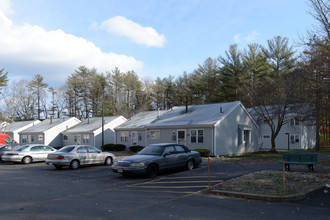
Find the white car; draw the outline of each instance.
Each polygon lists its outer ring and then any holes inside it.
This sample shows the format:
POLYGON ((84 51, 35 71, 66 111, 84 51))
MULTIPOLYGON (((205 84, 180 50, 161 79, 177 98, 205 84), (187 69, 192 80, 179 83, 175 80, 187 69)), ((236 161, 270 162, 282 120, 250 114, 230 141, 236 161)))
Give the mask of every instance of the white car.
POLYGON ((53 147, 37 144, 30 144, 28 145, 24 145, 17 149, 13 151, 6 151, 2 157, 1 155, 1 159, 4 161, 20 162, 26 164, 33 162, 41 161, 45 161, 47 157, 48 154, 56 151, 56 149, 52 148, 53 147))
POLYGON ((103 164, 108 166, 112 165, 115 159, 114 154, 107 152, 103 152, 97 148, 92 146, 78 145, 70 145, 62 148, 56 152, 48 155, 46 162, 47 165, 53 165, 56 169, 60 169, 64 166, 68 166, 72 169, 77 169, 80 165, 103 164))

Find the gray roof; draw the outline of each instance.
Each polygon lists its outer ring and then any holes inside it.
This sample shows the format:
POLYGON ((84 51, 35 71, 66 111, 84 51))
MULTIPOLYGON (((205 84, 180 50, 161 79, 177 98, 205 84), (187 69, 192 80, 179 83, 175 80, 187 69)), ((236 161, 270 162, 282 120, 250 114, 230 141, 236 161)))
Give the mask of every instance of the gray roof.
MULTIPOLYGON (((102 117, 92 117, 94 118, 84 119, 83 121, 69 129, 63 132, 64 133, 88 133, 93 132, 98 129, 102 127, 102 117)), ((105 125, 109 123, 122 116, 114 116, 110 117, 104 117, 104 123, 105 125)))
POLYGON ((34 123, 39 122, 39 120, 35 120, 33 121, 19 121, 13 122, 8 124, 5 129, 4 132, 13 132, 17 130, 30 124, 36 124, 34 123))
POLYGON ((189 126, 211 126, 215 124, 235 109, 242 102, 236 101, 235 102, 221 103, 198 105, 188 106, 188 111, 186 114, 186 106, 182 106, 174 107, 170 110, 162 111, 159 117, 157 117, 158 113, 157 111, 151 112, 144 112, 140 113, 135 116, 129 121, 117 127, 122 130, 127 129, 157 127, 175 127, 180 126, 184 127, 189 126))
POLYGON ((60 119, 47 119, 38 124, 24 130, 19 133, 43 133, 48 130, 72 118, 62 118, 60 119))
POLYGON ((149 111, 141 112, 130 118, 129 120, 122 124, 116 127, 115 130, 119 130, 130 129, 141 129, 153 121, 157 119, 157 117, 167 112, 168 111, 161 110, 163 111, 149 111))

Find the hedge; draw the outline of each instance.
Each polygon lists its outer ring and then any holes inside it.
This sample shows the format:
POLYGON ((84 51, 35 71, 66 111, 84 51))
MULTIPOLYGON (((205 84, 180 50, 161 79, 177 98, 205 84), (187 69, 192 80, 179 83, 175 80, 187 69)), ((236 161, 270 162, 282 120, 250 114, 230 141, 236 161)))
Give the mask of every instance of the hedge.
POLYGON ((126 148, 126 146, 122 144, 107 144, 103 146, 104 151, 124 151, 126 148))
POLYGON ((205 149, 196 149, 193 151, 195 151, 199 152, 202 157, 207 157, 209 155, 210 151, 211 150, 205 149))
POLYGON ((135 152, 135 153, 142 150, 144 147, 142 146, 134 145, 136 146, 131 146, 129 147, 130 151, 135 152))

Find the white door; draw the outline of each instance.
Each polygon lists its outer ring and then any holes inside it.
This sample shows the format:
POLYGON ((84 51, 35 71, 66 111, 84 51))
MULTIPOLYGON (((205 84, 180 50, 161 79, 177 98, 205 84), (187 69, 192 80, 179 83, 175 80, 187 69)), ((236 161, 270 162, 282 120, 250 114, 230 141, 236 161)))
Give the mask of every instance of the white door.
POLYGON ((177 130, 177 138, 178 136, 177 141, 178 144, 186 145, 186 130, 177 130))
POLYGON ((131 134, 131 136, 132 140, 131 138, 132 144, 131 142, 132 146, 134 146, 138 144, 138 133, 136 131, 132 131, 131 134))

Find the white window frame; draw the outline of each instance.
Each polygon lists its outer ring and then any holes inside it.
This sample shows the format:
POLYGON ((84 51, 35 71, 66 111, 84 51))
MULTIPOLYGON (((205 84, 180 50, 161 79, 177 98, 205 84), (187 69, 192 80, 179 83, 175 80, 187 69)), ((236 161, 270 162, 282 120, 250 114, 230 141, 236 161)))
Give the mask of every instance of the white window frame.
POLYGON ((190 132, 190 139, 191 143, 204 143, 204 129, 191 129, 190 132), (203 138, 201 142, 199 139, 200 135, 202 132, 202 138, 203 138), (193 136, 192 132, 195 131, 195 136, 193 136), (195 141, 192 140, 193 137, 195 137, 195 141))
POLYGON ((160 139, 160 130, 150 130, 150 138, 154 140, 156 140, 160 139))
POLYGON ((82 137, 82 143, 84 144, 88 144, 90 139, 90 135, 88 134, 83 134, 82 137))
POLYGON ((44 141, 44 139, 43 134, 39 134, 38 137, 38 141, 44 141))
POLYGON ((127 131, 123 131, 119 134, 121 135, 120 138, 121 142, 128 142, 128 140, 129 132, 127 131))

